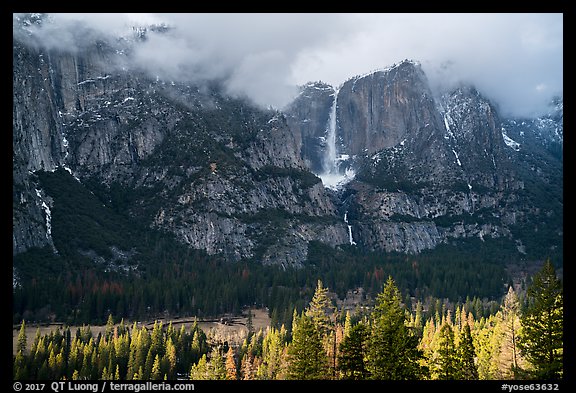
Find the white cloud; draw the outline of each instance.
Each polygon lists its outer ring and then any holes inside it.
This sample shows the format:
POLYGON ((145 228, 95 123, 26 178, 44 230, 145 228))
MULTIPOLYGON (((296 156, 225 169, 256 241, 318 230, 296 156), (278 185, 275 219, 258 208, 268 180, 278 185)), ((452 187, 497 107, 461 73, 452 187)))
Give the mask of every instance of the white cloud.
POLYGON ((471 82, 483 93, 498 103, 504 114, 529 115, 542 111, 551 96, 563 92, 563 14, 502 14, 312 14, 53 14, 53 19, 59 22, 59 27, 44 31, 42 38, 54 45, 73 46, 74 36, 71 28, 79 23, 107 33, 120 34, 134 24, 166 23, 174 28, 166 35, 152 35, 134 54, 136 60, 154 75, 192 79, 218 77, 226 78, 230 92, 250 95, 259 105, 281 107, 293 97, 294 85, 319 80, 336 85, 355 75, 385 67, 407 58, 420 61, 433 87, 448 86, 458 80, 471 82))

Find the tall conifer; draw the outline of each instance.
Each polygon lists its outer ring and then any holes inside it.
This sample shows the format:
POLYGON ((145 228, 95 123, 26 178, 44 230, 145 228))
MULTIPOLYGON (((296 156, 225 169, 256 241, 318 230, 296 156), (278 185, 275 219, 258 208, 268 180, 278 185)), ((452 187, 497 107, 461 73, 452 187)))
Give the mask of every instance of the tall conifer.
POLYGON ((561 281, 557 278, 554 266, 548 259, 541 270, 534 275, 532 282, 527 291, 528 305, 523 314, 521 320, 523 328, 523 333, 519 343, 527 359, 534 366, 534 377, 541 379, 557 379, 562 377, 563 373, 563 290, 561 281))

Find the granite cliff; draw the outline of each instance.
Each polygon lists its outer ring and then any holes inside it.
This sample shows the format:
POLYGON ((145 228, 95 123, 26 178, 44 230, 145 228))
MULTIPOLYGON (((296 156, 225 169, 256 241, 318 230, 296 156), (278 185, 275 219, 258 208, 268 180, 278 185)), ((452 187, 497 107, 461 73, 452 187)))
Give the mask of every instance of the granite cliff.
MULTIPOLYGON (((283 111, 259 108, 245 98, 228 96, 218 81, 177 82, 153 77, 130 63, 130 49, 147 35, 141 30, 128 40, 92 37, 75 51, 44 47, 25 30, 29 24, 42 23, 41 18, 20 19, 13 39, 13 255, 44 245, 58 253, 51 231, 53 197, 42 186, 40 173, 61 170, 106 206, 147 227, 166 231, 185 244, 232 261, 253 260, 266 264, 300 267, 307 262, 309 241, 318 241, 334 247, 349 245, 365 251, 414 253, 471 238, 504 240, 521 256, 539 257, 562 250, 562 98, 555 102, 550 114, 537 119, 510 119, 500 117, 497 107, 472 86, 464 85, 443 93, 432 92, 424 72, 416 61, 404 61, 382 70, 351 78, 337 88, 318 81, 304 85, 299 96, 283 111), (321 180, 329 165, 336 169, 336 174, 353 173, 337 187, 326 188, 321 180)), ((78 251, 98 259, 97 251, 83 249, 78 251)))

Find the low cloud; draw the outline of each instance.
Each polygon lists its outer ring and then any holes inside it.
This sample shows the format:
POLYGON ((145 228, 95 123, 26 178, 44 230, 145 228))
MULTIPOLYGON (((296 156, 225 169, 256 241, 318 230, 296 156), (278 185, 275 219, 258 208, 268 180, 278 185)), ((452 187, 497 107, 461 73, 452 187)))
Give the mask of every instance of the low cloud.
POLYGON ((77 35, 88 27, 103 33, 119 36, 127 33, 132 27, 164 23, 171 29, 163 34, 150 32, 146 41, 138 45, 132 55, 135 62, 153 75, 181 80, 223 79, 232 94, 247 95, 260 105, 281 108, 293 98, 297 86, 307 82, 321 80, 336 86, 353 76, 386 67, 407 58, 420 61, 434 89, 445 89, 460 81, 472 83, 485 95, 493 100, 505 115, 529 116, 543 112, 552 96, 563 93, 563 14, 317 14, 51 14, 52 23, 46 23, 35 30, 37 37, 47 45, 72 50, 83 42, 77 35))

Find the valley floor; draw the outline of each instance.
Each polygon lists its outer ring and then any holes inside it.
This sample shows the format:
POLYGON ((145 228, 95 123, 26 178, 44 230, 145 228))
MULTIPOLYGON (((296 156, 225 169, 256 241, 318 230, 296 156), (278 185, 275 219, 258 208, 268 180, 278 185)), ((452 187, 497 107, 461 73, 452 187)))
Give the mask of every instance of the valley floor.
MULTIPOLYGON (((207 334, 210 343, 225 342, 233 346, 240 346, 247 335, 248 331, 247 323, 248 317, 248 310, 245 310, 242 315, 230 316, 232 315, 224 315, 219 318, 202 320, 198 319, 198 326, 207 334)), ((30 350, 34 341, 38 328, 42 336, 47 335, 51 332, 59 329, 63 330, 65 326, 61 323, 41 324, 36 325, 26 322, 27 349, 30 350)), ((151 331, 156 321, 161 322, 165 328, 171 323, 178 330, 183 324, 188 331, 194 323, 195 317, 181 317, 179 318, 158 318, 154 320, 146 321, 136 321, 140 328, 143 324, 151 331)), ((261 329, 265 330, 270 324, 270 319, 267 308, 251 309, 252 317, 252 323, 254 331, 261 329)), ((104 334, 107 325, 90 325, 90 330, 95 338, 100 333, 104 334)), ((20 325, 13 325, 13 355, 16 355, 17 343, 20 325)), ((70 326, 70 331, 73 337, 81 326, 70 326)), ((125 326, 131 328, 134 322, 126 320, 124 322, 125 326)), ((117 326, 120 321, 115 321, 117 326)))

